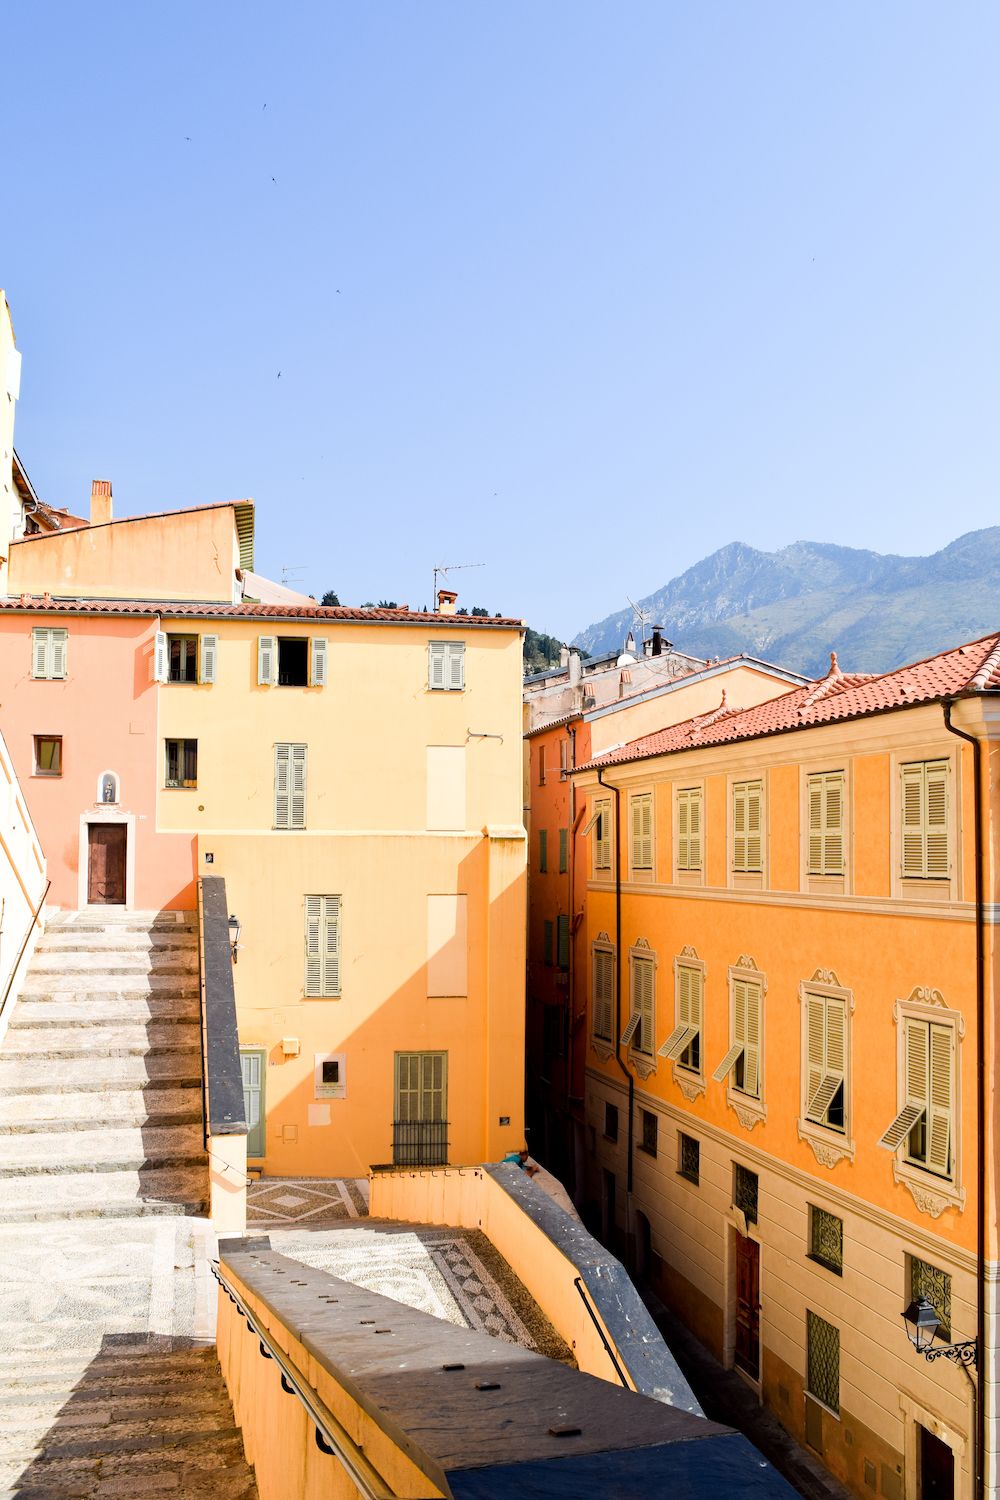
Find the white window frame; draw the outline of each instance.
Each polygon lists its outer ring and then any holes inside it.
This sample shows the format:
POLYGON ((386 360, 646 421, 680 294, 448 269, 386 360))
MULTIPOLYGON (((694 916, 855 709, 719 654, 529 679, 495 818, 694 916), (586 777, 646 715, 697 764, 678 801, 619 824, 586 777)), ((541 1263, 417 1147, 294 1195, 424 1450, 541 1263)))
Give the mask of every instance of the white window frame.
POLYGON ((465 691, 466 686, 465 662, 466 646, 465 641, 445 640, 430 640, 428 644, 427 690, 437 692, 465 691))
POLYGON ((647 1078, 657 1069, 656 1037, 656 971, 658 966, 656 955, 645 938, 639 937, 629 951, 629 1020, 626 1024, 626 1032, 635 1017, 640 1017, 640 1023, 629 1035, 628 1047, 630 1058, 640 1077, 647 1078), (648 965, 651 988, 649 1010, 649 1045, 640 1049, 635 1044, 635 1037, 640 1035, 645 1042, 645 1030, 641 1023, 641 1012, 638 1008, 636 996, 636 982, 640 965, 648 965))
POLYGON ((765 771, 753 776, 729 776, 727 786, 727 870, 728 882, 732 888, 762 889, 767 887, 769 842, 768 833, 768 778, 765 771), (761 867, 760 871, 736 868, 736 843, 735 814, 737 789, 760 786, 760 819, 761 867))
POLYGON ((68 675, 68 629, 64 627, 37 627, 32 627, 31 654, 31 675, 34 680, 65 680, 68 675), (43 670, 37 670, 40 664, 43 670), (61 665, 62 671, 56 670, 61 665))
POLYGON ((852 1072, 854 992, 840 984, 838 977, 832 970, 817 969, 810 980, 801 982, 798 991, 800 1010, 800 1107, 797 1125, 798 1137, 809 1145, 820 1165, 831 1168, 844 1159, 854 1161, 856 1152, 853 1134, 853 1099, 852 1072), (810 1104, 809 1013, 810 996, 833 1005, 844 1006, 844 1130, 810 1119, 807 1112, 810 1104))
POLYGON ((946 1177, 925 1164, 910 1160, 906 1155, 909 1133, 908 1129, 893 1153, 893 1175, 896 1182, 905 1185, 910 1192, 918 1209, 936 1218, 948 1207, 963 1209, 967 1194, 962 1182, 962 1044, 965 1032, 965 1019, 962 1012, 949 1006, 940 991, 930 987, 917 987, 906 1000, 897 1000, 893 1010, 893 1017, 897 1030, 896 1044, 897 1066, 897 1107, 893 1122, 886 1121, 886 1127, 896 1123, 907 1104, 907 1024, 913 1022, 950 1029, 952 1090, 951 1115, 951 1173, 946 1177))
POLYGON ((655 814, 655 799, 653 789, 631 792, 628 797, 629 841, 629 874, 632 881, 651 882, 655 879, 656 857, 655 814), (647 806, 649 810, 649 864, 638 863, 636 859, 637 845, 645 839, 646 835, 635 832, 636 811, 647 806))
POLYGON ((767 979, 751 956, 741 955, 738 962, 728 968, 729 1012, 729 1040, 727 1052, 712 1074, 716 1082, 726 1082, 726 1104, 734 1110, 741 1125, 750 1130, 767 1116, 765 1097, 765 1073, 766 1003, 767 979), (756 986, 759 991, 757 1078, 758 1088, 756 1096, 746 1092, 734 1084, 734 1070, 741 1045, 736 1035, 736 986, 739 982, 756 986))
POLYGON ((595 1051, 605 1060, 614 1054, 616 956, 614 947, 606 931, 600 931, 591 945, 591 981, 590 988, 591 1010, 591 1041, 595 1051), (606 1036, 598 1033, 596 1028, 598 999, 597 994, 597 982, 598 966, 596 960, 598 954, 608 956, 610 962, 608 968, 609 976, 608 1014, 609 1018, 606 1036))
MULTIPOLYGON (((674 883, 679 884, 703 885, 705 881, 706 852, 705 786, 703 781, 692 783, 676 783, 673 789, 673 855, 674 883), (699 861, 697 865, 681 863, 681 807, 685 801, 689 808, 695 804, 699 810, 700 826, 698 837, 699 849, 699 861)), ((687 836, 689 847, 692 836, 689 832, 687 836)))
POLYGON ((673 1080, 687 1100, 691 1101, 706 1092, 705 1065, 705 985, 707 968, 692 946, 685 946, 673 962, 675 1005, 675 1027, 657 1053, 671 1062, 673 1080), (695 1017, 690 1014, 690 998, 687 1015, 682 1004, 682 971, 697 977, 697 1004, 695 1017), (699 1065, 697 1069, 681 1061, 695 1039, 696 1034, 699 1041, 699 1065), (694 1035, 691 1031, 692 1025, 697 1028, 694 1035))

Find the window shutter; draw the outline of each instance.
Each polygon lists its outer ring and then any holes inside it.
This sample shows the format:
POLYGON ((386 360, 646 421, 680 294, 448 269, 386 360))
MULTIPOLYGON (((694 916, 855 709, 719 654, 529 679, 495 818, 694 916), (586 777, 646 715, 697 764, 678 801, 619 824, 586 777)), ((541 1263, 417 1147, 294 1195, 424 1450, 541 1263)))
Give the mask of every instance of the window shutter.
POLYGON ((650 794, 642 794, 631 798, 632 865, 633 869, 647 870, 652 868, 652 798, 650 794))
POLYGON ((751 783, 748 789, 746 824, 746 867, 749 872, 758 872, 762 870, 762 788, 760 783, 751 783))
POLYGON ((557 964, 560 969, 569 969, 569 915, 558 915, 557 920, 557 964))
POLYGON ((276 638, 269 636, 259 636, 258 641, 258 685, 274 685, 276 678, 277 648, 276 638))
POLYGON ((733 786, 733 867, 735 871, 740 872, 747 870, 747 787, 743 784, 733 786))
MULTIPOLYGON (((690 1048, 701 1028, 701 984, 702 976, 700 971, 683 965, 677 965, 677 1025, 659 1049, 657 1054, 671 1060, 678 1060, 690 1048)), ((685 1061, 684 1066, 697 1066, 685 1061)))
POLYGON ((830 1105, 845 1076, 846 1064, 847 1018, 845 1004, 837 999, 814 995, 807 995, 807 1042, 806 1117, 815 1123, 826 1124, 830 1105))
POLYGON ((611 860, 611 809, 609 801, 597 804, 598 812, 598 820, 595 830, 595 867, 602 869, 610 868, 611 860))
POLYGON ((810 776, 808 780, 808 872, 814 874, 824 874, 823 854, 824 850, 824 811, 823 778, 819 776, 810 776))
POLYGON ((731 1072, 736 1062, 742 1054, 744 1049, 742 1042, 734 1042, 717 1068, 713 1071, 713 1079, 717 1082, 723 1082, 731 1072))
POLYGON ((926 873, 928 877, 945 879, 949 873, 948 826, 948 762, 936 762, 925 765, 926 805, 926 873))
POLYGON ((302 744, 291 745, 290 806, 290 828, 305 828, 306 794, 306 746, 302 744))
POLYGON ((944 1175, 950 1174, 951 1166, 952 1101, 952 1033, 950 1028, 931 1024, 929 1028, 929 1067, 927 1165, 934 1171, 944 1175))
POLYGON ((692 870, 702 870, 702 792, 700 788, 694 788, 689 793, 689 852, 690 858, 688 868, 692 870))
POLYGON ((652 959, 632 958, 632 1013, 639 1016, 639 1024, 633 1039, 633 1049, 647 1054, 652 1054, 655 1037, 654 1026, 654 964, 652 959))
POLYGON ((274 803, 274 827, 287 829, 290 825, 289 819, 290 807, 290 772, 291 748, 290 744, 276 744, 275 749, 274 803))
POLYGON ((157 683, 167 683, 169 676, 169 666, 167 644, 167 636, 165 632, 159 631, 155 635, 154 658, 154 678, 157 683))
POLYGON ((844 873, 844 794, 845 780, 841 773, 827 774, 825 787, 823 836, 824 842, 823 866, 825 874, 838 875, 844 873))
POLYGON ((428 687, 432 690, 444 690, 446 686, 446 648, 445 643, 436 641, 428 642, 428 687))
POLYGON ((323 993, 328 996, 339 996, 341 992, 340 954, 341 948, 340 919, 341 909, 341 896, 331 895, 323 898, 322 956, 323 966, 323 993))
POLYGON ((562 827, 559 831, 559 873, 567 873, 568 865, 568 830, 562 827))
POLYGON ((316 687, 327 686, 327 639, 323 638, 313 637, 310 640, 310 684, 316 687))
POLYGON ((692 794, 687 790, 678 791, 677 800, 677 861, 679 869, 686 870, 691 868, 690 816, 692 794))
POLYGON ((32 676, 36 679, 46 679, 49 675, 49 634, 47 630, 35 627, 32 632, 32 676))
POLYGON ((921 877, 924 873, 924 837, 923 798, 924 770, 922 765, 904 765, 901 769, 902 864, 902 876, 921 877))
POLYGON ((52 629, 50 635, 51 644, 50 667, 50 675, 52 679, 62 679, 66 678, 67 662, 67 640, 68 632, 64 629, 52 629))
POLYGON ((538 833, 539 847, 539 873, 547 873, 547 830, 543 829, 538 833))
POLYGON ((753 1097, 758 1097, 760 1090, 760 1062, 761 990, 756 984, 746 984, 746 1038, 744 1054, 744 1082, 743 1091, 753 1097))
POLYGON ((613 955, 605 949, 594 949, 593 956, 594 1031, 595 1036, 607 1039, 611 1037, 613 996, 613 955))
POLYGON ((810 994, 806 996, 807 1058, 807 1072, 805 1098, 807 1117, 813 1117, 814 1105, 822 1085, 825 1073, 825 1032, 826 1010, 824 997, 810 994))
POLYGON ((448 644, 447 663, 448 667, 447 676, 447 687, 451 690, 463 690, 465 686, 465 645, 461 642, 448 644))
POLYGON ((200 639, 200 664, 199 679, 201 683, 214 684, 216 680, 217 635, 202 635, 200 639))
POLYGON ((307 997, 316 997, 323 995, 323 961, 321 951, 321 940, 323 897, 316 895, 306 895, 305 900, 305 979, 304 992, 307 997))

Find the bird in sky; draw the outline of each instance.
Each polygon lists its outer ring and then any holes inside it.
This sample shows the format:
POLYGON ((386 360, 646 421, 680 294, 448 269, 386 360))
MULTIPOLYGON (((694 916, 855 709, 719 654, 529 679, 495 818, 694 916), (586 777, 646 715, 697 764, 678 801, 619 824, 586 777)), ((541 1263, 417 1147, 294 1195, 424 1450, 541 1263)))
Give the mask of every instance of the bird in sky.
POLYGON ((280 369, 277 373, 277 379, 280 380, 282 371, 281 373, 280 369))

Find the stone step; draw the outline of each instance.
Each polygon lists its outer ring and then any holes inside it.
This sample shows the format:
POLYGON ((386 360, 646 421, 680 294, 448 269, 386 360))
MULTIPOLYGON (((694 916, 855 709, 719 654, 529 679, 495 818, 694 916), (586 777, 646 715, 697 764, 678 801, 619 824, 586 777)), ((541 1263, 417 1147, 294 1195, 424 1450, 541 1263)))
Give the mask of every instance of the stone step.
MULTIPOLYGON (((148 1494, 147 1479, 159 1471, 173 1470, 195 1478, 235 1468, 243 1458, 242 1439, 230 1416, 229 1426, 185 1424, 169 1437, 169 1447, 157 1441, 149 1429, 113 1438, 107 1430, 76 1432, 70 1425, 61 1431, 57 1419, 42 1442, 18 1451, 13 1440, 0 1455, 0 1482, 13 1486, 16 1494, 30 1493, 28 1486, 34 1486, 34 1494, 109 1495, 115 1491, 105 1487, 111 1478, 133 1478, 134 1488, 118 1492, 141 1496, 148 1494), (101 1488, 82 1488, 91 1475, 95 1485, 99 1477, 101 1488), (67 1486, 74 1482, 82 1487, 74 1490, 67 1486), (58 1482, 67 1487, 56 1490, 58 1482)), ((192 1492, 186 1487, 173 1487, 178 1499, 192 1492)))
POLYGON ((0 1155, 0 1178, 23 1174, 60 1175, 79 1171, 140 1170, 155 1165, 170 1166, 197 1165, 206 1161, 202 1129, 198 1124, 168 1127, 152 1127, 110 1130, 103 1126, 86 1131, 44 1132, 36 1134, 23 1133, 8 1138, 0 1155))
POLYGON ((88 944, 77 949, 68 951, 38 950, 32 957, 30 968, 33 973, 56 973, 74 976, 95 971, 106 973, 144 973, 152 971, 160 973, 191 972, 198 968, 198 955, 195 947, 150 951, 120 951, 104 949, 92 951, 88 944))
POLYGON ((86 1002, 60 995, 51 997, 37 996, 19 1001, 13 1013, 9 1028, 12 1032, 27 1026, 47 1027, 71 1024, 77 1026, 119 1025, 124 1024, 143 1025, 151 1021, 167 1023, 190 1022, 200 1025, 200 1004, 197 996, 178 998, 156 997, 117 1000, 107 997, 86 1002))
POLYGON ((136 930, 123 928, 90 930, 67 927, 49 927, 36 943, 36 954, 54 954, 77 952, 154 953, 197 952, 198 936, 195 931, 182 928, 173 929, 136 930))
POLYGON ((0 1091, 51 1093, 65 1088, 75 1092, 100 1093, 107 1089, 141 1089, 151 1082, 178 1084, 200 1084, 202 1075, 200 1051, 181 1050, 117 1058, 102 1058, 98 1055, 91 1056, 86 1067, 81 1067, 80 1060, 54 1060, 40 1068, 37 1059, 8 1057, 5 1049, 0 1054, 0 1091))
POLYGON ((3 1055, 5 1059, 32 1058, 40 1068, 49 1061, 58 1060, 137 1057, 183 1051, 199 1051, 201 1042, 199 1025, 191 1022, 151 1022, 144 1026, 124 1026, 107 1024, 77 1027, 69 1025, 38 1028, 25 1025, 10 1028, 3 1046, 3 1055))
POLYGON ((0 1136, 28 1133, 57 1133, 77 1131, 88 1135, 107 1126, 136 1127, 196 1123, 200 1126, 202 1115, 201 1079, 200 1075, 186 1087, 153 1086, 142 1089, 123 1085, 117 1090, 105 1092, 97 1112, 93 1092, 82 1091, 78 1083, 62 1092, 50 1092, 49 1084, 33 1092, 0 1092, 0 1136))
POLYGON ((55 911, 46 920, 46 930, 74 928, 95 929, 173 930, 178 929, 197 930, 197 914, 193 911, 150 911, 136 910, 125 912, 102 908, 90 908, 85 910, 55 911))
POLYGON ((220 1382, 221 1374, 214 1345, 201 1343, 175 1347, 170 1337, 147 1334, 103 1339, 90 1354, 82 1350, 65 1351, 61 1345, 53 1349, 6 1350, 0 1353, 0 1381, 34 1378, 35 1372, 46 1371, 71 1379, 71 1384, 114 1381, 136 1382, 147 1376, 158 1381, 205 1378, 220 1382))
POLYGON ((139 1415, 163 1411, 167 1406, 178 1414, 191 1410, 202 1413, 224 1414, 229 1399, 219 1388, 218 1375, 185 1373, 181 1387, 175 1371, 168 1376, 142 1382, 110 1376, 98 1382, 74 1386, 56 1377, 34 1376, 30 1382, 5 1382, 3 1411, 7 1418, 31 1419, 38 1413, 51 1413, 56 1400, 82 1410, 110 1407, 114 1421, 124 1412, 139 1415))
POLYGON ((200 985, 197 975, 186 976, 140 975, 86 975, 86 983, 73 984, 58 976, 33 974, 29 969, 20 991, 22 998, 51 999, 83 1003, 112 1000, 137 1000, 151 997, 180 999, 200 996, 200 985))
POLYGON ((0 1217, 5 1217, 9 1205, 12 1210, 58 1209, 71 1216, 91 1207, 98 1213, 109 1200, 121 1203, 131 1203, 135 1212, 145 1203, 189 1203, 201 1201, 208 1188, 207 1162, 203 1167, 153 1168, 113 1173, 83 1171, 56 1177, 48 1175, 22 1175, 8 1181, 8 1186, 0 1200, 0 1217))
MULTIPOLYGON (((142 1475, 141 1491, 125 1469, 117 1470, 106 1481, 98 1478, 96 1463, 92 1464, 84 1478, 74 1476, 79 1472, 56 1462, 39 1466, 31 1465, 23 1477, 18 1477, 16 1490, 0 1488, 0 1500, 135 1500, 139 1496, 157 1500, 162 1497, 172 1500, 257 1500, 258 1493, 252 1472, 241 1458, 214 1470, 204 1470, 175 1464, 165 1459, 162 1468, 142 1475), (69 1477, 63 1478, 59 1472, 65 1468, 69 1477)), ((4 1479, 0 1469, 0 1486, 4 1479)))

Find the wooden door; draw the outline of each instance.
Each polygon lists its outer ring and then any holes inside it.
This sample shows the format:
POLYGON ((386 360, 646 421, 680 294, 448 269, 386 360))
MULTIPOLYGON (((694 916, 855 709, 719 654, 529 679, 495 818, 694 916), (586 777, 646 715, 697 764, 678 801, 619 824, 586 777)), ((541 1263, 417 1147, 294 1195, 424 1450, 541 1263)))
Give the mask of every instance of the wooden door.
POLYGON ((247 1142, 247 1154, 249 1158, 262 1158, 265 1154, 265 1130, 264 1083, 266 1056, 264 1049, 242 1050, 240 1055, 246 1124, 248 1129, 247 1142))
POLYGON ((88 903, 125 905, 126 897, 126 846, 127 830, 125 824, 97 823, 89 826, 88 903))
POLYGON ((954 1455, 952 1449, 918 1423, 920 1478, 920 1500, 954 1500, 954 1455))
POLYGON ((736 1233, 736 1327, 734 1357, 737 1365, 756 1380, 759 1376, 759 1243, 736 1233))

